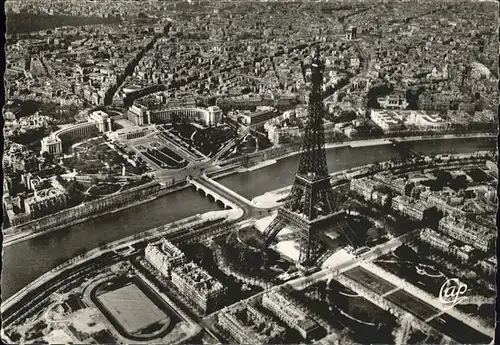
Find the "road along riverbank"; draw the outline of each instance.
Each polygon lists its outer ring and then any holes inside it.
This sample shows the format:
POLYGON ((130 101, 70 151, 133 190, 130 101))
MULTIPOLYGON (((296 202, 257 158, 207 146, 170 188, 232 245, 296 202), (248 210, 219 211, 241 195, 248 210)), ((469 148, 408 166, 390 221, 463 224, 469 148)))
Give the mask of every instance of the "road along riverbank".
POLYGON ((32 238, 94 219, 103 215, 118 212, 153 200, 163 195, 188 187, 186 182, 182 181, 169 185, 162 185, 154 181, 127 190, 114 193, 111 195, 88 202, 79 205, 29 222, 19 226, 10 227, 3 230, 4 240, 3 245, 4 247, 32 238))
MULTIPOLYGON (((204 231, 204 224, 221 226, 225 223, 238 220, 243 215, 241 210, 226 210, 222 211, 209 212, 197 215, 175 222, 157 227, 149 230, 142 233, 130 236, 89 251, 71 259, 59 265, 32 282, 16 293, 6 299, 4 295, 1 308, 4 324, 16 316, 18 310, 21 305, 16 306, 30 295, 38 290, 42 291, 50 286, 50 281, 69 273, 77 267, 81 267, 105 255, 115 253, 129 253, 133 246, 143 242, 149 242, 163 236, 167 238, 188 237, 196 236, 196 232, 204 231)), ((26 303, 22 303, 23 308, 26 303)))
POLYGON ((137 206, 112 213, 109 213, 87 221, 12 244, 3 248, 3 265, 1 287, 2 298, 5 299, 41 275, 64 262, 83 253, 111 242, 115 241, 191 216, 221 209, 217 204, 202 196, 190 188, 186 188, 157 198, 152 201, 141 204, 137 206))
MULTIPOLYGON (((107 214, 95 219, 5 247, 3 257, 2 296, 7 298, 38 277, 63 262, 82 253, 110 242, 180 219, 220 208, 191 189, 183 189, 129 209, 111 214, 107 214)), ((290 156, 276 159, 277 163, 255 170, 231 175, 217 179, 217 182, 249 200, 273 190, 286 187, 292 184, 298 165, 299 157, 296 153, 290 156)), ((391 144, 371 146, 354 147, 346 146, 327 149, 327 156, 329 171, 334 172, 372 163, 399 159, 403 157, 391 144)), ((444 153, 474 152, 480 150, 496 150, 496 137, 487 136, 479 138, 455 138, 444 140, 420 140, 405 143, 414 150, 424 155, 444 153)))
MULTIPOLYGON (((282 154, 278 156, 273 154, 269 159, 277 162, 270 165, 263 165, 260 169, 249 171, 242 171, 237 174, 227 172, 224 176, 214 177, 220 183, 249 200, 262 195, 270 191, 276 190, 293 184, 294 176, 299 164, 299 151, 288 153, 281 150, 282 154)), ((328 144, 326 149, 328 168, 331 173, 363 165, 393 160, 398 160, 406 158, 408 153, 401 150, 388 140, 380 139, 339 144, 328 144)), ((467 153, 485 150, 496 150, 496 137, 489 135, 484 136, 451 138, 447 136, 442 139, 428 139, 423 137, 413 138, 401 138, 407 148, 424 156, 440 154, 461 153, 467 153)))

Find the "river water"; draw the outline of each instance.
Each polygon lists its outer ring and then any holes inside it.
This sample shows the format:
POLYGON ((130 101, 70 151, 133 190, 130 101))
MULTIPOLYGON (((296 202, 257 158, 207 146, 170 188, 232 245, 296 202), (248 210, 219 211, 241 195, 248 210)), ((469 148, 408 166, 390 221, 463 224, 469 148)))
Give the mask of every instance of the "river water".
MULTIPOLYGON (((278 163, 258 170, 226 176, 217 181, 248 199, 261 195, 269 191, 288 186, 294 182, 294 174, 298 168, 300 155, 294 155, 278 161, 278 163)), ((402 155, 389 143, 388 145, 357 147, 353 148, 346 146, 327 150, 327 160, 329 171, 334 172, 370 163, 387 161, 391 159, 399 159, 402 155)), ((466 153, 481 150, 490 150, 496 147, 495 139, 477 138, 469 138, 467 139, 427 140, 404 143, 407 147, 423 155, 428 155, 440 153, 466 153)))
MULTIPOLYGON (((217 209, 216 205, 189 188, 162 197, 142 205, 119 212, 103 216, 93 220, 6 247, 3 253, 3 265, 1 289, 4 300, 44 273, 66 260, 83 252, 97 247, 106 242, 110 242, 189 216, 217 209)), ((293 183, 294 174, 298 167, 299 155, 295 155, 280 160, 275 164, 253 171, 227 176, 218 181, 249 199, 269 191, 287 186, 293 183)), ((391 145, 352 148, 348 147, 334 148, 327 151, 328 168, 331 172, 371 163, 384 161, 401 157, 400 153, 391 145)), ((412 149, 423 154, 463 152, 473 152, 479 150, 489 150, 496 147, 496 141, 492 139, 472 139, 454 139, 435 141, 419 141, 407 144, 412 149)))
POLYGON ((166 195, 147 203, 115 213, 108 214, 92 220, 72 226, 6 247, 3 253, 3 265, 1 287, 2 299, 6 299, 36 278, 70 258, 97 247, 104 243, 115 241, 152 228, 197 214, 219 209, 216 204, 203 197, 192 189, 188 188, 166 195))

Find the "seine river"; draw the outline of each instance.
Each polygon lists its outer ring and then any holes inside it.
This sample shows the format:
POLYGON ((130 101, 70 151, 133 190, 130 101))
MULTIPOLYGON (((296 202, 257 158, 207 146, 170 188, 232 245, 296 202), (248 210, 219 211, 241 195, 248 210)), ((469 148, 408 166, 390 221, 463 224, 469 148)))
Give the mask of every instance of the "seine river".
MULTIPOLYGON (((294 174, 298 167, 300 155, 294 155, 278 161, 278 163, 258 170, 226 176, 217 181, 250 200, 269 191, 291 185, 294 180, 294 174)), ((353 148, 346 146, 327 150, 327 160, 329 171, 333 172, 367 164, 401 158, 401 154, 390 144, 386 145, 358 147, 353 148)), ((404 143, 407 147, 423 155, 430 155, 440 153, 466 153, 481 150, 490 150, 496 147, 496 140, 484 138, 469 138, 467 139, 455 139, 435 140, 417 141, 404 143)))
MULTIPOLYGON (((219 208, 215 205, 189 188, 162 197, 145 204, 119 212, 103 216, 93 220, 6 247, 3 254, 3 266, 1 292, 3 300, 9 297, 33 280, 64 261, 83 252, 97 247, 106 242, 110 242, 180 219, 219 208)), ((299 154, 279 160, 276 164, 252 171, 228 176, 218 181, 249 199, 269 191, 287 186, 293 183, 293 176, 298 166, 299 154)), ((351 148, 347 147, 335 148, 327 150, 328 169, 332 172, 374 162, 380 162, 402 157, 392 145, 351 148)), ((447 153, 464 153, 496 148, 496 140, 483 138, 452 139, 435 141, 418 141, 406 144, 421 154, 447 153)))

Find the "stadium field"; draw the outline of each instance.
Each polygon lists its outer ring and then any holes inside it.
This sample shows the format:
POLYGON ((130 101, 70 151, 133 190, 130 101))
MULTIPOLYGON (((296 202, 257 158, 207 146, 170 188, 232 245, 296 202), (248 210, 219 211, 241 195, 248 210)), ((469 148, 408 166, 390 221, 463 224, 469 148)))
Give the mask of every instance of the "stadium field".
POLYGON ((130 284, 118 289, 101 294, 96 297, 111 315, 124 329, 128 334, 134 334, 149 326, 160 322, 164 323, 169 322, 169 316, 157 306, 141 291, 137 285, 130 284))

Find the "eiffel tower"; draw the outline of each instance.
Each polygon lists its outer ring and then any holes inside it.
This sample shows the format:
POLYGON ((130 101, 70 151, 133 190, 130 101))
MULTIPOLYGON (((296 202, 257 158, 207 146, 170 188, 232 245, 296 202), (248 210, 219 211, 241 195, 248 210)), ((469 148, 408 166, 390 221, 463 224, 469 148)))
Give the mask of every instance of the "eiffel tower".
POLYGON ((334 226, 341 212, 335 212, 334 199, 327 166, 323 122, 323 110, 322 91, 324 64, 319 55, 319 49, 317 49, 311 65, 312 75, 312 88, 309 98, 307 124, 305 128, 305 134, 298 171, 295 175, 295 180, 290 193, 284 205, 278 209, 278 214, 265 231, 265 247, 269 246, 278 233, 285 227, 289 227, 297 233, 300 244, 300 251, 298 264, 305 267, 310 266, 319 255, 319 233, 334 226))

